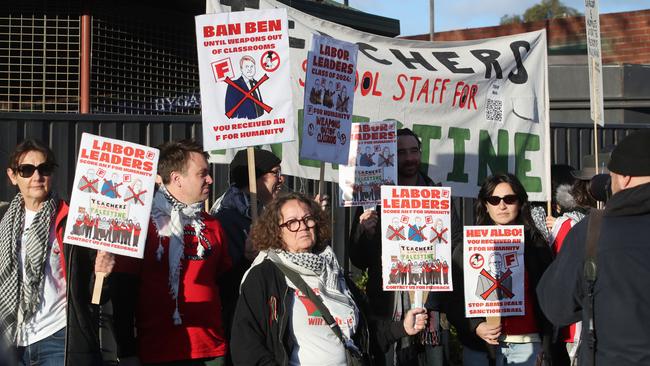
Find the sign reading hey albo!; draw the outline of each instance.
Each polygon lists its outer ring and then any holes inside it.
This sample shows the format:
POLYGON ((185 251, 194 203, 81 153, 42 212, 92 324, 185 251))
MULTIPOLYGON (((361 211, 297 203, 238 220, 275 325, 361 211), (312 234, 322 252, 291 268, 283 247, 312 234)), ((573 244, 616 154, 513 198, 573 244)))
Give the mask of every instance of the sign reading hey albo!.
MULTIPOLYGON (((295 136, 301 137, 303 125, 303 105, 307 52, 311 47, 312 34, 322 34, 358 45, 357 70, 355 74, 354 100, 352 122, 395 120, 398 128, 408 127, 421 137, 423 168, 432 179, 452 188, 455 196, 475 197, 484 179, 494 172, 512 172, 521 180, 532 200, 548 200, 550 190, 548 186, 550 170, 549 104, 547 76, 547 44, 545 30, 496 38, 458 42, 427 42, 387 38, 357 31, 307 15, 288 7, 291 68, 291 81, 296 127, 295 136)), ((271 145, 271 149, 283 159, 283 173, 314 179, 318 179, 320 161, 299 158, 300 139, 289 143, 271 145)), ((213 162, 229 163, 233 155, 228 150, 213 153, 213 162)), ((334 181, 338 180, 337 165, 326 168, 325 178, 334 181)), ((260 0, 260 9, 284 5, 271 0, 260 0)))

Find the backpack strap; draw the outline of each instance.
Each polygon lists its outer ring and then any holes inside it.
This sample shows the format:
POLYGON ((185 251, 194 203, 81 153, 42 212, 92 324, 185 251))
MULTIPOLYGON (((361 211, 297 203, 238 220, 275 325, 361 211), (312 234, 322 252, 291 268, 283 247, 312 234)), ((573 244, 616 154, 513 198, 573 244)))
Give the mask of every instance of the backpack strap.
POLYGON ((602 219, 603 217, 603 210, 591 209, 588 219, 588 229, 585 252, 585 260, 583 270, 583 275, 585 282, 585 300, 583 303, 583 309, 585 313, 587 321, 587 331, 586 338, 588 350, 588 359, 585 363, 587 365, 595 365, 596 337, 594 323, 594 289, 597 276, 597 246, 599 239, 602 219))

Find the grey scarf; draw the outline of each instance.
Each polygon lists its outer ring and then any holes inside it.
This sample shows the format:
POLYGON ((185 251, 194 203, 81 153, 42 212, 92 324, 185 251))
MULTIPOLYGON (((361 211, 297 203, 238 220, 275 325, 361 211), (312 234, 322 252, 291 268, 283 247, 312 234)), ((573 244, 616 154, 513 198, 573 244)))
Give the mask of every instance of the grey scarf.
POLYGON ((31 225, 25 232, 25 242, 21 243, 25 217, 24 198, 19 192, 12 201, 0 224, 0 324, 8 344, 15 344, 17 328, 20 322, 27 322, 38 310, 41 303, 41 291, 43 287, 45 262, 47 258, 50 228, 58 207, 58 200, 54 194, 50 195, 36 215, 31 225), (26 246, 26 257, 23 265, 27 276, 22 279, 22 273, 19 268, 20 245, 26 246))

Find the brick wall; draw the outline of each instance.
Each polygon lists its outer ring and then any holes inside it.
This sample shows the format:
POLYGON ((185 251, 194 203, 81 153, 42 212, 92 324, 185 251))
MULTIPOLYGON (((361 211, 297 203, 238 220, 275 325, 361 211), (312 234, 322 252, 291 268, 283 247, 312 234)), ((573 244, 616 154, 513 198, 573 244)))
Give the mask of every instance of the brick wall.
MULTIPOLYGON (((601 14, 600 19, 602 56, 604 64, 650 64, 650 10, 601 14)), ((557 50, 558 54, 583 50, 586 56, 586 44, 585 21, 584 17, 570 17, 544 21, 448 31, 435 33, 434 40, 439 41, 453 41, 489 38, 537 30, 544 28, 547 30, 548 44, 550 50, 557 50)), ((429 34, 402 37, 408 39, 429 40, 429 34)))

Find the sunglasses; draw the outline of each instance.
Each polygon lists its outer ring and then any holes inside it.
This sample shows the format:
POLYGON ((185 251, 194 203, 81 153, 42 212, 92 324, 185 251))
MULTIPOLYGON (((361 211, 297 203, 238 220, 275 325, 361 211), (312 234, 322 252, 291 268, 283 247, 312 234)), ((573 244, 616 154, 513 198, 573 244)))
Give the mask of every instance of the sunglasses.
POLYGON ((510 205, 514 204, 518 202, 518 197, 513 194, 509 194, 511 195, 506 195, 502 197, 496 196, 490 196, 486 198, 486 201, 491 205, 495 206, 499 205, 502 200, 506 203, 504 204, 510 205))
POLYGON ((40 176, 51 176, 56 166, 55 164, 47 163, 42 163, 37 166, 30 164, 22 164, 17 166, 15 170, 22 178, 30 178, 34 173, 34 172, 38 170, 40 176))

